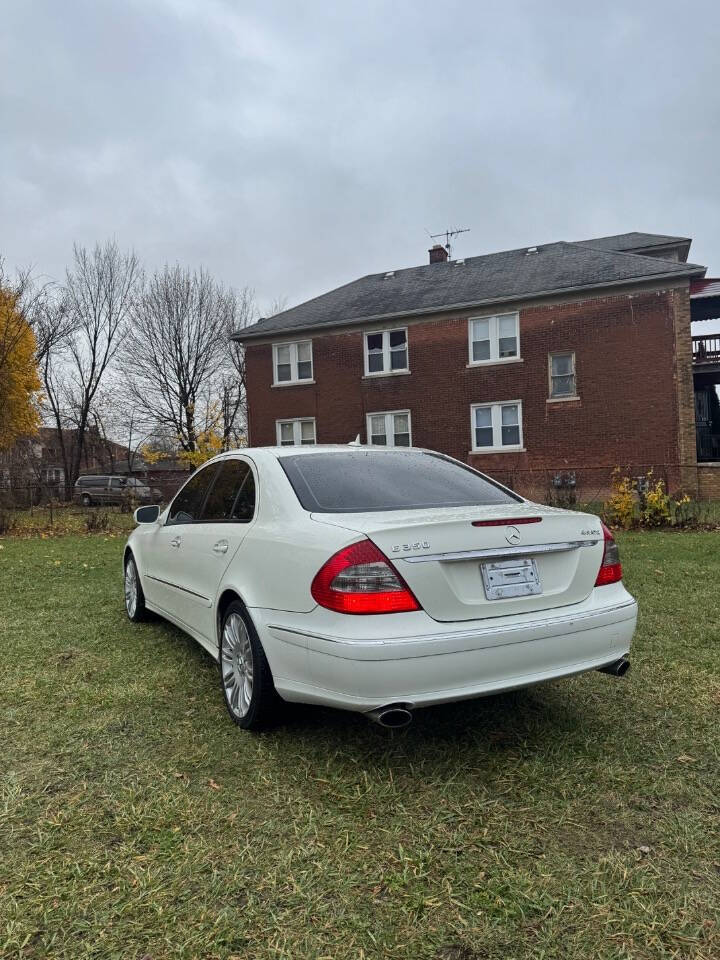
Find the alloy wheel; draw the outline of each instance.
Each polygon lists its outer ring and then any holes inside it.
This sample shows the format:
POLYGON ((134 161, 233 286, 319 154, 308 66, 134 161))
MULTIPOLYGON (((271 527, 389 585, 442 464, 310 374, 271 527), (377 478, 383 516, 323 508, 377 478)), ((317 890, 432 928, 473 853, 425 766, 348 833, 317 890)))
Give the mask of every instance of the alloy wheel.
POLYGON ((253 693, 253 676, 254 672, 252 648, 247 628, 241 616, 233 612, 228 617, 224 625, 222 640, 221 665, 224 689, 229 708, 234 715, 239 718, 245 717, 249 711, 253 693))
POLYGON ((137 609, 138 590, 137 573, 134 561, 132 559, 126 564, 124 586, 126 609, 130 618, 134 617, 137 609))

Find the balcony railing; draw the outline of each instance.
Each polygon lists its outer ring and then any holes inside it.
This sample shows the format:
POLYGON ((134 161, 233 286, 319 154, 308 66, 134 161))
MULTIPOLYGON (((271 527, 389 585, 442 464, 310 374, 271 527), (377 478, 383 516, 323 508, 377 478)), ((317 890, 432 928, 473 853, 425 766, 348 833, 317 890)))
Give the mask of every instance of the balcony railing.
POLYGON ((715 335, 697 336, 692 336, 693 363, 697 364, 706 363, 720 363, 720 333, 715 335))

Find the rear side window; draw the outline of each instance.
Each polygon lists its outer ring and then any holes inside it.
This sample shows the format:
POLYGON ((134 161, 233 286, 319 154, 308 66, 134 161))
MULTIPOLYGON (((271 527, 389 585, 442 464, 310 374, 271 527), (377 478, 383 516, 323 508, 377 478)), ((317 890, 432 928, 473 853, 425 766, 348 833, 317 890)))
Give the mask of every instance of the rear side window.
POLYGON ((220 469, 206 502, 202 517, 202 521, 213 522, 233 521, 238 522, 247 522, 254 516, 255 502, 255 485, 252 470, 245 461, 231 459, 221 462, 220 469))
POLYGON ((330 513, 365 512, 514 503, 522 500, 472 469, 436 454, 413 452, 379 452, 359 450, 330 454, 322 453, 279 457, 280 462, 303 508, 309 511, 330 513))
POLYGON ((209 488, 218 469, 218 464, 213 464, 200 470, 188 481, 175 498, 171 504, 167 520, 167 524, 191 523, 199 519, 209 488))

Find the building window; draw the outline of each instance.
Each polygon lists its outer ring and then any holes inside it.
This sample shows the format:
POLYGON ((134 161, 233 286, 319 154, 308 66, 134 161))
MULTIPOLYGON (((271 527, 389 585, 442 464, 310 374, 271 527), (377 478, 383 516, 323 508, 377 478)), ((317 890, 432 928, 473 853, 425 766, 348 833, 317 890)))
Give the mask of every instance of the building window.
POLYGON ((469 319, 469 364, 489 364, 519 358, 519 313, 511 313, 501 315, 469 319))
POLYGON ((280 420, 276 421, 277 441, 278 445, 282 446, 299 445, 312 445, 316 443, 316 430, 314 418, 303 418, 301 419, 280 420))
POLYGON ((278 384, 311 381, 313 376, 312 341, 306 340, 297 342, 273 344, 274 373, 274 383, 278 384))
POLYGON ((410 447, 411 442, 410 410, 367 414, 367 437, 369 445, 397 446, 410 447))
POLYGON ((408 344, 407 329, 399 329, 365 334, 364 340, 365 352, 365 375, 374 375, 408 372, 408 344))
POLYGON ((550 353, 549 360, 550 395, 551 399, 577 396, 575 368, 575 352, 550 353))
POLYGON ((520 400, 514 402, 476 405, 471 406, 472 450, 482 452, 512 450, 520 450, 523 446, 522 421, 522 405, 520 400))

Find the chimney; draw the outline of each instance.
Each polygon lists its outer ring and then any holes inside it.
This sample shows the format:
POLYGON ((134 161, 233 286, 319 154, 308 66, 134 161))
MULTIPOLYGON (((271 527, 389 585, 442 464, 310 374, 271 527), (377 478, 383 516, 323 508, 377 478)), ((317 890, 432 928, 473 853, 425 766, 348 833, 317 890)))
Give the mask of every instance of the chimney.
POLYGON ((448 259, 448 253, 445 247, 439 244, 435 244, 429 250, 429 262, 430 264, 442 262, 446 262, 448 259))

